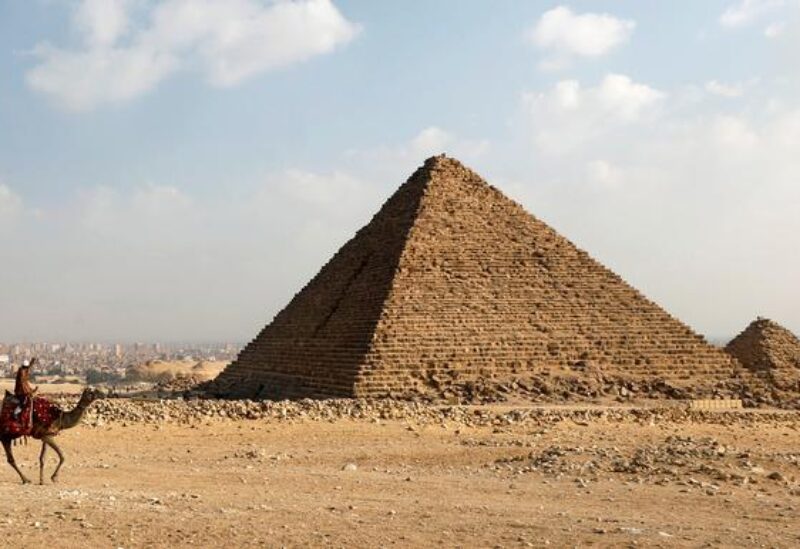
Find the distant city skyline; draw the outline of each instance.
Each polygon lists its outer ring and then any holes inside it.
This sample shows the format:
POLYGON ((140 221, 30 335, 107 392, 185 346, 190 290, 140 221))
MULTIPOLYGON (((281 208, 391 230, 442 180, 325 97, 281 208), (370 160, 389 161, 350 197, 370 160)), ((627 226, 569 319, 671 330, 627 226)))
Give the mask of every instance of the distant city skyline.
POLYGON ((452 1, 278 0, 38 0, 0 3, 0 337, 1 341, 248 342, 427 157, 443 152, 456 157, 695 330, 718 342, 734 336, 757 316, 769 317, 800 334, 800 256, 796 252, 800 221, 800 77, 795 70, 800 43, 800 0, 711 0, 704 2, 646 3, 632 1, 521 2, 452 1))
POLYGON ((86 376, 91 371, 100 372, 100 376, 95 376, 94 381, 121 380, 126 377, 129 368, 149 363, 177 362, 194 365, 201 362, 233 361, 241 348, 239 344, 227 343, 174 345, 159 343, 48 343, 41 342, 29 343, 14 343, 0 342, 0 378, 12 378, 24 362, 36 358, 38 362, 32 373, 33 377, 46 376, 86 376))

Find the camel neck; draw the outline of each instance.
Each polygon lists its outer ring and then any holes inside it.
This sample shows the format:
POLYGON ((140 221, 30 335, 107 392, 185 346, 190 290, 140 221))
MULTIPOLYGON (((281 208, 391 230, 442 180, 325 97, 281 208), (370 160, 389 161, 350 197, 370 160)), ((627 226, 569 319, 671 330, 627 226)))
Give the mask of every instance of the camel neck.
POLYGON ((73 409, 63 412, 60 423, 61 429, 69 429, 78 425, 82 419, 90 403, 85 397, 82 397, 73 409))

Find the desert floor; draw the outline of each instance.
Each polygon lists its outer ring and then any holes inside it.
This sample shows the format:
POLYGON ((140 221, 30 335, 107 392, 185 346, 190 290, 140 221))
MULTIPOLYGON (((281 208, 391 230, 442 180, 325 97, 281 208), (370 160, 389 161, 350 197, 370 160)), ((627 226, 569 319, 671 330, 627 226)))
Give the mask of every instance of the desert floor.
MULTIPOLYGON (((38 387, 37 395, 41 395, 60 394, 64 393, 69 394, 79 394, 85 386, 84 384, 74 383, 63 383, 59 384, 43 383, 33 383, 33 387, 38 387)), ((14 379, 0 379, 0 395, 5 391, 13 392, 15 384, 14 379)))
MULTIPOLYGON (((401 421, 339 419, 329 422, 253 420, 214 420, 190 426, 129 424, 82 425, 57 437, 68 458, 58 483, 22 485, 10 467, 0 468, 0 497, 6 503, 0 529, 4 547, 317 547, 432 547, 647 546, 670 547, 796 547, 800 545, 800 415, 788 412, 783 420, 762 420, 756 413, 726 426, 715 421, 687 423, 592 420, 476 428, 444 424, 423 426, 401 421), (645 447, 657 461, 645 473, 612 471, 610 455, 636 456, 645 447), (585 464, 593 459, 602 465, 594 470, 585 464)), ((14 448, 28 476, 38 480, 38 442, 14 448)), ((52 470, 56 456, 48 454, 47 470, 52 470)))

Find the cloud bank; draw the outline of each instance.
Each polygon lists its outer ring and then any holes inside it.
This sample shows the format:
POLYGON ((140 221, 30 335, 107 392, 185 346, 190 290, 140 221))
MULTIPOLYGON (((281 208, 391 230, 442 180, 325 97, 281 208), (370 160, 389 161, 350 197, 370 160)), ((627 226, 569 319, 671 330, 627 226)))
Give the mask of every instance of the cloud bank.
POLYGON ((628 41, 636 25, 635 21, 615 17, 609 14, 598 14, 592 13, 576 14, 567 7, 559 6, 544 13, 528 34, 530 42, 550 55, 541 64, 542 68, 555 69, 567 67, 574 57, 597 57, 605 55, 628 41))
POLYGON ((794 235, 800 232, 800 157, 794 153, 800 146, 800 104, 772 97, 762 84, 753 83, 746 94, 724 86, 709 86, 707 93, 685 94, 682 89, 659 90, 621 75, 608 75, 595 85, 565 79, 547 90, 526 92, 521 99, 521 114, 529 133, 531 182, 511 181, 506 190, 672 312, 695 327, 714 336, 730 336, 757 315, 772 316, 797 328, 800 294, 790 292, 800 274, 800 258, 793 251, 794 235), (722 91, 737 98, 721 109, 717 98, 722 91))
POLYGON ((535 144, 541 151, 552 154, 563 154, 580 145, 586 145, 614 128, 622 128, 630 124, 652 117, 666 94, 645 84, 636 82, 626 75, 609 74, 596 86, 586 88, 576 80, 561 80, 548 91, 524 93, 522 97, 524 108, 532 122, 535 144))
POLYGON ((773 11, 786 5, 786 0, 742 0, 737 3, 730 5, 721 15, 719 19, 720 24, 724 27, 731 28, 737 28, 749 25, 773 11))
POLYGON ((126 101, 150 91, 166 78, 182 70, 200 72, 213 87, 233 87, 260 73, 285 67, 334 50, 348 43, 358 34, 360 27, 346 19, 330 0, 280 0, 267 4, 253 0, 163 0, 142 5, 132 0, 83 0, 76 8, 73 18, 73 28, 81 38, 82 44, 76 49, 60 48, 47 43, 37 43, 33 52, 39 63, 27 73, 27 82, 30 88, 47 96, 62 108, 73 111, 86 111, 101 105, 126 101))
POLYGON ((0 224, 8 224, 16 219, 22 211, 22 198, 14 192, 11 188, 4 184, 0 183, 0 224))
MULTIPOLYGON (((518 91, 508 119, 508 130, 488 141, 427 120, 399 142, 344 152, 325 166, 298 166, 257 176, 258 186, 195 191, 191 181, 144 180, 134 188, 123 189, 113 180, 83 187, 66 202, 37 213, 35 201, 22 192, 24 181, 0 181, 0 247, 10 268, 0 269, 0 286, 15 290, 4 298, 0 329, 8 338, 235 339, 254 334, 376 210, 425 157, 443 152, 459 158, 683 320, 713 337, 731 335, 760 313, 800 330, 800 294, 792 291, 800 274, 800 257, 792 247, 800 230, 800 108, 791 74, 757 75, 698 76, 695 84, 659 82, 594 64, 588 69, 518 91)), ((337 49, 359 32, 329 1, 305 0, 299 2, 83 0, 70 20, 81 44, 71 50, 39 44, 39 64, 28 77, 41 76, 42 91, 65 108, 87 109, 140 96, 181 70, 202 74, 212 86, 234 86, 258 74, 337 49)), ((577 14, 562 6, 544 14, 526 36, 543 53, 545 68, 565 68, 576 60, 606 56, 629 42, 636 22, 607 14, 577 14)), ((726 28, 765 25, 779 13, 777 3, 738 2, 729 6, 726 28)), ((777 22, 773 42, 763 41, 766 48, 784 48, 792 60, 794 34, 777 22)))

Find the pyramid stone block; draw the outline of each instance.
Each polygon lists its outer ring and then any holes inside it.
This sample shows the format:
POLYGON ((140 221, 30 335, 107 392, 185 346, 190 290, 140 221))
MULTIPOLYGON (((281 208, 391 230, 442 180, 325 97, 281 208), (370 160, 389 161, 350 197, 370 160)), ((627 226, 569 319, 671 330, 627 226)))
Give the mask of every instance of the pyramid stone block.
POLYGON ((394 194, 366 226, 357 232, 216 380, 214 391, 231 397, 280 398, 351 396, 409 396, 468 382, 496 382, 561 368, 581 369, 590 366, 608 373, 664 378, 690 385, 700 380, 728 379, 734 375, 736 362, 635 290, 620 278, 454 159, 441 156, 429 159, 394 194))

